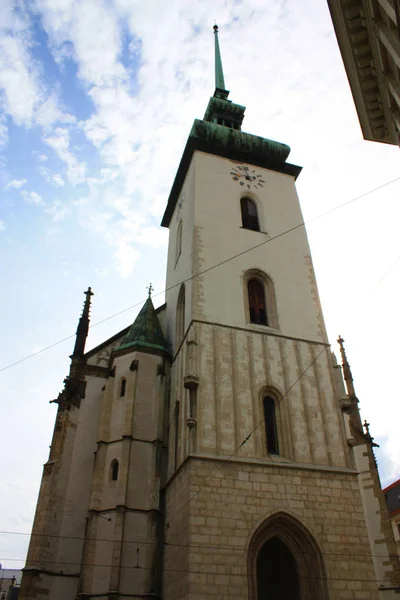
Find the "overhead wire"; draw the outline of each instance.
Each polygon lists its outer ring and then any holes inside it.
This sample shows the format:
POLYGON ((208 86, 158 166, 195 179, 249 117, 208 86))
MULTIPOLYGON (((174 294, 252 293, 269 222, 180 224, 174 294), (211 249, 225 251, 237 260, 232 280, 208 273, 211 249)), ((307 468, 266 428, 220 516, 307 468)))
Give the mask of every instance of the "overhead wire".
MULTIPOLYGON (((220 466, 210 475, 204 483, 189 499, 172 518, 167 521, 167 530, 171 523, 190 502, 200 493, 207 484, 216 474, 220 472, 223 467, 220 466)), ((282 401, 287 395, 313 365, 326 349, 329 348, 329 345, 324 345, 322 349, 311 362, 308 366, 296 379, 289 387, 282 396, 282 401)), ((251 437, 260 426, 265 422, 265 417, 259 421, 259 422, 250 432, 228 458, 224 458, 224 462, 229 462, 242 447, 248 442, 251 437)))
MULTIPOLYGON (((157 296, 183 284, 193 279, 227 263, 251 251, 292 232, 309 223, 329 214, 378 190, 399 180, 400 176, 382 185, 328 210, 315 217, 300 223, 260 243, 230 257, 189 277, 184 280, 165 289, 166 290, 153 295, 157 296)), ((167 529, 173 521, 204 488, 207 484, 216 474, 220 472, 222 467, 218 467, 207 479, 204 483, 172 517, 167 523, 167 529)), ((1 369, 0 372, 4 371, 65 341, 75 336, 71 335, 40 350, 1 369)), ((253 429, 226 460, 228 461, 246 444, 257 429, 264 423, 265 419, 262 419, 253 429)), ((329 346, 325 345, 322 349, 308 366, 288 389, 284 394, 283 399, 329 346)), ((141 304, 141 301, 99 321, 91 326, 92 328, 141 304)), ((20 560, 18 559, 2 559, 5 560, 20 560)), ((144 542, 136 542, 142 545, 146 542, 144 542)), ((390 269, 397 263, 397 259, 390 269)), ((165 545, 171 545, 167 541, 165 545)), ((190 545, 184 545, 184 547, 190 547, 190 545)))
MULTIPOLYGON (((300 579, 316 581, 317 580, 329 581, 366 582, 384 584, 388 582, 382 579, 362 578, 363 579, 341 577, 339 578, 324 576, 309 577, 298 573, 300 579)), ((198 575, 204 574, 217 575, 227 575, 231 577, 235 576, 243 578, 244 572, 236 573, 232 572, 224 573, 214 571, 183 569, 175 569, 165 568, 162 572, 181 573, 185 574, 194 573, 198 575)), ((86 563, 53 561, 43 560, 41 564, 64 565, 81 567, 112 568, 114 564, 108 563, 86 563)), ((136 569, 140 571, 152 571, 153 567, 148 567, 137 565, 127 565, 119 564, 118 569, 136 569)), ((0 557, 0 560, 14 562, 24 562, 23 559, 16 558, 0 557)), ((232 569, 238 569, 238 565, 226 565, 232 569)), ((300 552, 304 555, 310 555, 315 556, 311 553, 305 552, 300 552)), ((222 568, 219 564, 217 568, 222 568)), ((79 576, 77 572, 75 576, 79 576)))
MULTIPOLYGON (((172 285, 153 295, 154 298, 165 293, 215 269, 239 257, 298 229, 310 223, 326 216, 377 191, 378 191, 400 180, 399 176, 351 199, 305 221, 305 220, 294 226, 253 246, 227 258, 188 277, 177 283, 172 285)), ((75 337, 75 333, 66 337, 1 368, 0 373, 1 373, 66 341, 75 337)), ((102 319, 90 325, 90 329, 99 325, 126 312, 143 304, 145 300, 142 300, 102 319)))

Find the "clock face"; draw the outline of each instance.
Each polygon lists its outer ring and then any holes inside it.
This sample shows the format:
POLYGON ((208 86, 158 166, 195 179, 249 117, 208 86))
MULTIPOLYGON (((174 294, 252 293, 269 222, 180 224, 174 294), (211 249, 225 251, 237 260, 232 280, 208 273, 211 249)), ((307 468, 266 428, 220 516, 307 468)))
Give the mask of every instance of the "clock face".
POLYGON ((234 181, 238 181, 241 186, 248 189, 255 189, 262 188, 265 183, 262 174, 258 173, 255 169, 246 165, 238 165, 232 168, 230 174, 234 181))

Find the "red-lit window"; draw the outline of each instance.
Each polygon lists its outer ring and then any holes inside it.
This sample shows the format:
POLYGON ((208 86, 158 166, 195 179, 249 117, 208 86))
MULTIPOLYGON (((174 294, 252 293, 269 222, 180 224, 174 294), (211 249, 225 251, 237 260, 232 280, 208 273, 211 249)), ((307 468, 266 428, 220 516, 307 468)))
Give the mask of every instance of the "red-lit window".
POLYGON ((256 231, 260 231, 257 209, 256 203, 251 199, 247 197, 241 197, 241 206, 242 224, 243 228, 244 228, 256 231))
POLYGON ((268 321, 266 309, 265 294, 264 285, 257 279, 250 279, 248 282, 248 294, 250 318, 250 322, 264 325, 268 325, 268 321))

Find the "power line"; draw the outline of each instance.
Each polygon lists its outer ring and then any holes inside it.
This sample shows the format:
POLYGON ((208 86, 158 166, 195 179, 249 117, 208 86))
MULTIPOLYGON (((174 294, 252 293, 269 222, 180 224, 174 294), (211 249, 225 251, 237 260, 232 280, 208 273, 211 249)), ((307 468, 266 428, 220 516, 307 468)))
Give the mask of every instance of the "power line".
MULTIPOLYGON (((114 543, 115 540, 108 538, 87 538, 79 536, 69 536, 40 533, 35 533, 8 531, 0 531, 0 535, 16 535, 36 537, 43 537, 57 539, 62 539, 80 541, 89 541, 114 543)), ((183 544, 164 542, 165 546, 180 548, 207 549, 208 550, 225 550, 242 551, 244 546, 230 545, 232 546, 199 544, 183 544)), ((368 558, 372 556, 379 558, 398 558, 397 554, 392 555, 388 554, 381 555, 375 554, 348 552, 323 552, 323 556, 348 556, 368 558)), ((159 545, 158 541, 126 540, 119 540, 118 543, 125 544, 155 545, 159 545)), ((0 560, 26 560, 24 559, 18 559, 0 558, 0 560)), ((250 549, 245 550, 249 552, 254 552, 250 549)))
MULTIPOLYGON (((172 521, 177 517, 184 508, 197 496, 207 484, 216 474, 220 472, 222 467, 218 467, 207 479, 204 483, 189 499, 181 508, 167 523, 167 529, 172 521)), ((298 376, 294 382, 285 392, 282 397, 282 401, 286 396, 300 380, 316 361, 326 349, 328 346, 324 346, 322 349, 303 372, 298 376)), ((244 446, 261 424, 265 423, 265 418, 263 418, 252 430, 234 451, 226 460, 228 463, 236 453, 244 446)))
MULTIPOLYGON (((337 578, 325 576, 308 577, 298 573, 299 579, 318 581, 316 580, 329 581, 358 582, 365 582, 385 584, 387 581, 380 579, 365 579, 347 578, 343 577, 337 578)), ((243 577, 244 572, 240 573, 227 572, 223 573, 213 571, 182 569, 173 569, 165 568, 162 572, 181 573, 186 574, 193 573, 197 574, 226 575, 239 577, 243 577)), ((62 565, 74 566, 79 568, 86 567, 109 568, 113 567, 113 564, 84 563, 72 562, 50 561, 39 561, 43 564, 62 565)), ((125 565, 119 564, 117 568, 124 569, 136 569, 139 571, 151 571, 153 567, 148 567, 133 565, 125 565)), ((14 562, 25 562, 24 559, 14 558, 0 557, 0 560, 14 562)), ((238 569, 238 565, 227 565, 233 569, 238 569)), ((305 554, 314 556, 315 555, 312 553, 301 552, 305 554)))
MULTIPOLYGON (((366 192, 332 208, 318 215, 300 223, 260 243, 230 257, 214 265, 196 273, 180 282, 170 286, 162 291, 153 295, 153 298, 165 293, 181 285, 217 268, 245 254, 294 231, 312 222, 330 214, 344 207, 388 186, 400 180, 400 176, 366 192)), ((0 373, 9 369, 52 348, 66 341, 75 337, 75 333, 68 336, 14 362, 0 369, 0 373)), ((90 328, 95 327, 132 309, 143 304, 146 300, 142 300, 103 319, 91 325, 90 328)))
MULTIPOLYGON (((255 249, 296 230, 305 225, 305 220, 299 224, 285 231, 254 246, 232 256, 212 266, 207 268, 168 288, 164 291, 167 291, 179 286, 186 282, 191 280, 231 261, 255 249)), ((349 204, 400 179, 399 177, 357 197, 352 199, 309 220, 308 222, 315 220, 349 204)), ((221 469, 220 467, 211 474, 200 488, 189 499, 181 508, 167 523, 167 529, 170 524, 180 513, 202 490, 207 484, 221 469)), ((284 394, 282 400, 311 367, 328 347, 324 345, 322 349, 305 370, 300 375, 284 394)), ((0 372, 24 361, 75 336, 72 335, 47 347, 36 353, 30 355, 0 370, 0 372)), ((235 450, 225 461, 229 461, 247 442, 262 423, 266 420, 262 419, 253 429, 235 450)), ((102 323, 142 303, 137 303, 110 316, 92 325, 93 327, 102 323)), ((142 545, 145 542, 136 542, 142 545)), ((164 292, 159 292, 156 296, 160 294, 164 292)), ((58 538, 63 536, 54 536, 58 538)))
MULTIPOLYGON (((206 480, 202 485, 177 512, 167 521, 166 526, 168 530, 170 524, 190 503, 202 491, 209 481, 217 475, 221 471, 222 467, 218 467, 206 480)), ((283 394, 281 399, 283 400, 293 388, 315 363, 325 350, 329 349, 329 345, 324 345, 320 352, 315 356, 311 362, 302 372, 283 394)), ((259 422, 233 452, 233 453, 224 460, 228 463, 238 451, 244 446, 259 427, 265 422, 265 418, 262 418, 259 422)), ((39 536, 57 538, 81 540, 82 541, 86 539, 81 537, 41 534, 32 533, 31 536, 39 536)), ((0 534, 7 535, 30 535, 29 533, 19 532, 0 531, 0 534)), ((121 541, 121 543, 133 543, 141 545, 151 544, 153 542, 134 541, 130 541, 121 541)), ((188 544, 179 545, 166 542, 166 545, 184 547, 205 547, 203 546, 195 546, 188 544)), ((100 541, 113 541, 111 540, 104 539, 100 541)), ((231 546, 224 548, 227 549, 231 549, 231 546)), ((95 538, 96 542, 101 539, 95 538)), ((206 547, 208 548, 215 547, 215 546, 206 547)), ((341 554, 335 554, 340 556, 341 554)), ((374 555, 378 557, 380 555, 374 555)))

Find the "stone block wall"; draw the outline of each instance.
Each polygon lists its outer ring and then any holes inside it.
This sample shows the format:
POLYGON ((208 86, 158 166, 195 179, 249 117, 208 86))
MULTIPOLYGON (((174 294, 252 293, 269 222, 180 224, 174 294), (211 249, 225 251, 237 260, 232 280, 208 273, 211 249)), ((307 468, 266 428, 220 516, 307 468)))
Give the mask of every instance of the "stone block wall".
MULTIPOLYGON (((324 569, 320 573, 315 565, 315 578, 321 577, 328 600, 378 600, 378 587, 371 557, 364 515, 356 473, 344 470, 289 467, 271 463, 259 464, 249 461, 225 461, 188 457, 169 484, 167 490, 167 515, 165 567, 165 600, 217 598, 221 600, 256 598, 251 583, 251 552, 253 535, 268 519, 278 514, 307 531, 311 542, 321 552, 324 569)), ((304 552, 306 556, 311 546, 304 544, 304 552)))

